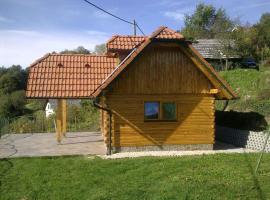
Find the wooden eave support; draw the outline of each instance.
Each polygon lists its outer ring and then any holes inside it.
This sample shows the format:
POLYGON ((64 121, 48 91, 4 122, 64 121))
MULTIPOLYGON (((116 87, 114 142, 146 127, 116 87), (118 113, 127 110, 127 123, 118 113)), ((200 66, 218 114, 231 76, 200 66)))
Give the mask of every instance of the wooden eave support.
POLYGON ((57 141, 60 143, 62 139, 62 137, 66 135, 66 129, 67 111, 67 104, 65 99, 58 99, 57 101, 57 105, 56 122, 56 133, 57 141))
POLYGON ((218 94, 219 92, 219 90, 217 89, 210 89, 210 94, 218 94))

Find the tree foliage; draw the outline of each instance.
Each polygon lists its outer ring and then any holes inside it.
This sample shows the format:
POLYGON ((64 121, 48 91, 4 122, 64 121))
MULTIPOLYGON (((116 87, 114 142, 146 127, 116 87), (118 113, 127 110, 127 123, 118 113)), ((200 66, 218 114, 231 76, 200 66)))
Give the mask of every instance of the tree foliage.
POLYGON ((218 9, 211 5, 210 6, 202 3, 198 4, 194 13, 190 15, 186 15, 184 20, 185 26, 181 31, 184 36, 188 39, 192 40, 201 39, 219 39, 224 46, 223 51, 226 55, 229 54, 234 54, 239 55, 243 57, 252 57, 258 60, 265 60, 270 59, 270 13, 263 13, 259 21, 259 22, 253 25, 243 25, 235 20, 231 19, 227 14, 225 10, 221 8, 218 9))
POLYGON ((25 113, 25 106, 26 102, 25 97, 25 92, 24 90, 26 86, 27 74, 27 70, 22 69, 20 65, 14 65, 9 68, 1 68, 0 71, 0 116, 3 118, 9 118, 17 116, 22 114, 25 113))
POLYGON ((221 8, 217 9, 214 6, 210 5, 206 5, 202 3, 201 3, 197 5, 195 12, 191 15, 186 15, 184 20, 185 26, 181 31, 183 35, 187 38, 192 40, 197 39, 204 39, 217 38, 221 37, 232 30, 234 26, 234 22, 229 18, 224 9, 221 8))
POLYGON ((261 16, 260 20, 257 24, 253 25, 239 25, 235 31, 233 32, 232 37, 235 41, 236 43, 237 51, 244 57, 250 57, 250 56, 255 58, 258 60, 266 60, 270 58, 270 13, 266 13, 261 16))
POLYGON ((26 86, 27 74, 26 70, 24 70, 18 65, 14 65, 7 69, 3 68, 0 71, 0 94, 7 94, 12 92, 13 91, 17 90, 21 90, 25 88, 26 86))
POLYGON ((70 50, 66 49, 66 50, 60 52, 60 54, 91 54, 90 50, 87 49, 82 46, 78 46, 76 49, 70 50))
POLYGON ((94 51, 95 54, 101 55, 105 53, 106 53, 106 46, 103 42, 103 44, 96 45, 94 51))

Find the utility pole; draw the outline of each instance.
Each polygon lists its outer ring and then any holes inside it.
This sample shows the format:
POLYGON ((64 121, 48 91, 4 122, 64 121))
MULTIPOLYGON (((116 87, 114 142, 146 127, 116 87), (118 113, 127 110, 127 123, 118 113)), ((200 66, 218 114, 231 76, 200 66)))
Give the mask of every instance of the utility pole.
POLYGON ((136 37, 136 21, 134 19, 133 22, 134 34, 136 37))

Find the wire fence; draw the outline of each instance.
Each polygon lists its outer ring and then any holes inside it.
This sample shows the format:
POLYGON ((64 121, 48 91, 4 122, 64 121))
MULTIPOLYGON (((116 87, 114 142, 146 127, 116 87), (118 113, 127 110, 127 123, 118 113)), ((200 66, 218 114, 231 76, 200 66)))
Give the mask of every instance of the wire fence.
POLYGON ((47 118, 45 117, 38 117, 31 115, 23 115, 25 116, 21 116, 12 118, 1 118, 0 121, 0 130, 1 138, 4 134, 19 133, 35 133, 54 132, 55 130, 54 121, 54 117, 47 118))

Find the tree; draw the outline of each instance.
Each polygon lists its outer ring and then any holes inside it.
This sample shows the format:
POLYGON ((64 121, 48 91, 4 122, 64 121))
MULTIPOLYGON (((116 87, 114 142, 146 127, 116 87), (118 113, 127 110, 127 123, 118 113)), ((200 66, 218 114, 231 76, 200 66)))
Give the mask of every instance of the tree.
POLYGON ((101 45, 96 45, 94 51, 95 54, 101 55, 105 53, 106 51, 106 45, 104 44, 99 44, 101 45))
POLYGON ((0 94, 7 94, 12 92, 16 90, 21 90, 25 89, 26 85, 27 75, 27 71, 23 70, 20 65, 14 65, 9 68, 5 70, 1 70, 2 72, 0 75, 0 94))
POLYGON ((257 53, 257 57, 259 57, 262 59, 260 60, 265 60, 265 59, 270 57, 270 13, 264 13, 261 17, 259 23, 254 26, 257 30, 257 53))
POLYGON ((232 37, 235 41, 237 50, 243 57, 253 57, 258 60, 265 60, 270 57, 270 13, 266 13, 261 16, 260 20, 257 24, 253 25, 239 25, 235 31, 233 32, 232 37))
POLYGON ((234 22, 229 18, 224 9, 221 8, 217 9, 214 6, 210 5, 206 5, 202 3, 201 3, 197 5, 195 12, 191 15, 186 15, 184 20, 185 26, 181 31, 183 35, 187 38, 192 40, 199 39, 204 38, 202 39, 218 38, 223 37, 224 34, 226 34, 232 30, 234 26, 234 22))
POLYGON ((2 118, 2 119, 10 117, 11 113, 10 112, 12 108, 12 105, 10 101, 9 95, 2 95, 0 98, 0 118, 2 118))
POLYGON ((17 115, 22 115, 24 113, 25 109, 26 100, 25 97, 25 91, 23 90, 17 90, 10 94, 10 99, 12 106, 12 110, 10 111, 14 114, 13 115, 19 116, 17 115))
POLYGON ((71 50, 67 50, 67 49, 63 51, 60 52, 60 54, 91 54, 91 52, 87 49, 82 46, 79 46, 75 49, 71 50))
POLYGON ((270 13, 263 13, 261 17, 259 23, 254 26, 257 30, 258 32, 258 36, 257 41, 260 48, 262 48, 266 46, 270 47, 270 13))

